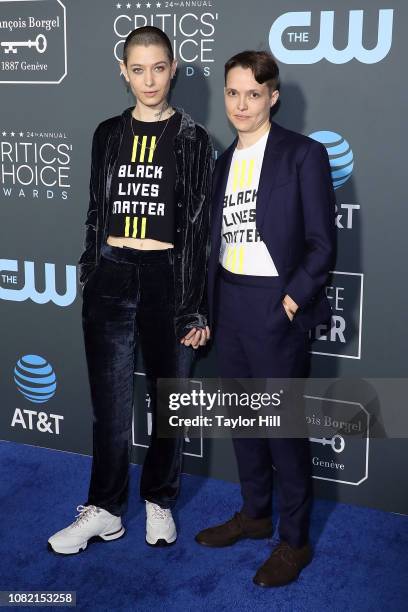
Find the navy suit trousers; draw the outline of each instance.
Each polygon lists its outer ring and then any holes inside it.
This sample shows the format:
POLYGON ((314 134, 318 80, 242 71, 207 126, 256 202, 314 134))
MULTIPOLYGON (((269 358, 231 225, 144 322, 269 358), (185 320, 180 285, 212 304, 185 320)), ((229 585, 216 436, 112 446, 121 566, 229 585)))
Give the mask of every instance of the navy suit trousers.
MULTIPOLYGON (((223 378, 303 378, 307 376, 309 363, 309 338, 307 333, 289 319, 282 304, 283 284, 280 277, 255 277, 233 274, 220 267, 216 287, 215 333, 214 338, 217 356, 219 375, 223 378)), ((273 438, 252 439, 237 438, 233 440, 237 461, 243 501, 242 512, 252 518, 262 518, 270 515, 272 511, 272 483, 275 468, 278 488, 279 537, 294 547, 300 547, 307 543, 312 496, 309 442, 306 437, 285 439, 273 438)))

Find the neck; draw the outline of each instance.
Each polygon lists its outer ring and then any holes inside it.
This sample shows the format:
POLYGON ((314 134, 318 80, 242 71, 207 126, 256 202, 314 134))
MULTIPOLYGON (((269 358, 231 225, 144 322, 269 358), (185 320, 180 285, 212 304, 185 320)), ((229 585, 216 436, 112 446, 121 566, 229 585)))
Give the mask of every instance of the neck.
POLYGON ((171 108, 166 100, 153 107, 149 107, 140 102, 138 102, 132 112, 132 116, 136 119, 140 121, 149 122, 154 122, 160 119, 165 119, 169 117, 171 113, 171 108))
POLYGON ((271 123, 268 118, 266 121, 259 126, 253 131, 249 132, 242 132, 238 131, 238 139, 237 148, 240 149, 246 148, 254 144, 263 136, 268 132, 271 126, 271 123))

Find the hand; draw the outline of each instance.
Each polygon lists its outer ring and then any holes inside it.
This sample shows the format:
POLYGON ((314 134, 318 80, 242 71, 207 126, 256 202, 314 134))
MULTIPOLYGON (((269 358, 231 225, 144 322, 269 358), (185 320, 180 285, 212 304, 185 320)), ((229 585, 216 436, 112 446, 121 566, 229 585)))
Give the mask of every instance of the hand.
POLYGON ((298 305, 294 301, 288 294, 286 294, 282 301, 282 304, 290 321, 293 321, 294 315, 298 309, 298 305))
POLYGON ((210 330, 208 326, 204 328, 193 328, 179 341, 186 346, 192 346, 193 349, 197 349, 200 346, 204 346, 210 338, 210 330))
POLYGON ((293 321, 294 316, 287 306, 283 300, 282 303, 282 304, 285 310, 286 314, 290 320, 291 321, 293 321))

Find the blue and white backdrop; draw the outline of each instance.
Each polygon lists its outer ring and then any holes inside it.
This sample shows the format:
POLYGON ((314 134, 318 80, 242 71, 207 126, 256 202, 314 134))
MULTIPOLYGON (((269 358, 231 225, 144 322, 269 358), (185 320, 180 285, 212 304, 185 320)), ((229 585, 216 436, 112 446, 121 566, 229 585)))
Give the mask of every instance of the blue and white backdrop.
MULTIPOLYGON (((82 249, 88 194, 91 136, 97 124, 134 103, 120 78, 118 65, 124 39, 132 28, 150 23, 164 29, 172 41, 180 64, 172 99, 209 128, 219 154, 234 138, 223 112, 223 68, 226 58, 245 48, 272 50, 281 67, 281 103, 275 121, 324 143, 329 153, 337 202, 338 259, 326 289, 333 308, 332 327, 313 331, 312 374, 317 377, 404 378, 407 372, 407 303, 405 246, 408 221, 405 184, 407 87, 402 66, 408 51, 406 29, 408 6, 401 0, 292 1, 202 0, 119 2, 109 0, 0 0, 0 64, 1 98, 0 130, 1 198, 0 286, 1 338, 0 369, 0 435, 3 439, 91 455, 91 409, 81 328, 81 299, 76 282, 76 263, 82 249)), ((404 513, 408 512, 404 467, 408 461, 405 438, 363 440, 339 452, 313 441, 312 458, 317 495, 404 513)), ((184 465, 187 472, 236 480, 236 468, 229 440, 187 440, 184 465)), ((133 461, 141 462, 149 437, 149 400, 144 391, 142 366, 136 365, 133 461)), ((197 365, 196 377, 217 375, 211 350, 197 365)), ((346 413, 349 405, 360 401, 356 390, 356 397, 334 397, 338 419, 346 413)))

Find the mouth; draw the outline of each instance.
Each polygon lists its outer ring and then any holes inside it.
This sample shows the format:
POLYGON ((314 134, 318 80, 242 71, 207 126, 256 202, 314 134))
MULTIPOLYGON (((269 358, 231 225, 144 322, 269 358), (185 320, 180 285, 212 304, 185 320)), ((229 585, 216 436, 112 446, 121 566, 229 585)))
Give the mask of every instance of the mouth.
POLYGON ((144 94, 144 95, 148 97, 153 97, 159 93, 158 91, 146 91, 142 93, 144 94))
POLYGON ((246 120, 250 118, 250 117, 246 115, 236 114, 234 116, 235 119, 240 120, 246 120))

